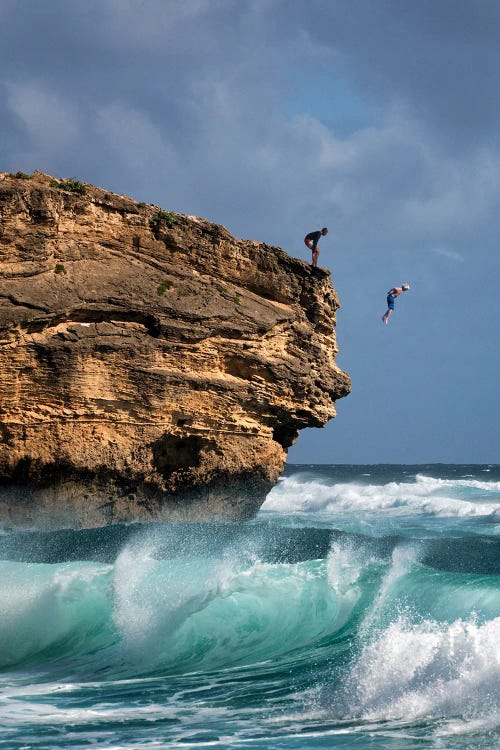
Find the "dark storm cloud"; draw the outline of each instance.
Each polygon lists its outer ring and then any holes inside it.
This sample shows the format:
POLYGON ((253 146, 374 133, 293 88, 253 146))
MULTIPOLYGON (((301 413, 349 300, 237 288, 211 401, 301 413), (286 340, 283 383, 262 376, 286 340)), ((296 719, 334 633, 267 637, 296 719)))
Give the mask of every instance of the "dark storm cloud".
POLYGON ((489 2, 403 2, 359 0, 352 2, 235 2, 231 0, 103 0, 31 2, 20 1, 3 3, 0 54, 3 99, 2 138, 4 168, 29 167, 69 173, 116 188, 133 182, 143 197, 174 200, 176 209, 187 208, 222 220, 224 215, 248 232, 241 206, 251 204, 264 223, 273 215, 286 222, 297 211, 312 210, 320 201, 351 232, 358 205, 366 217, 376 211, 381 242, 387 231, 397 235, 398 215, 411 230, 424 222, 440 235, 450 230, 449 216, 466 203, 471 207, 471 221, 478 220, 483 198, 491 189, 487 162, 496 163, 496 155, 483 155, 496 139, 499 114, 498 96, 492 84, 500 65, 496 37, 500 16, 500 6, 489 2), (336 94, 339 76, 346 76, 355 91, 377 107, 379 119, 341 137, 327 122, 317 123, 315 108, 295 102, 295 117, 283 115, 282 102, 294 95, 298 69, 322 75, 322 96, 326 102, 336 94), (165 190, 165 174, 176 188, 165 190))
POLYGON ((154 162, 175 181, 181 198, 184 189, 196 193, 206 174, 223 183, 228 169, 235 175, 241 173, 240 165, 260 137, 261 126, 271 116, 284 46, 272 44, 273 23, 261 25, 260 11, 225 0, 210 2, 129 2, 125 0, 102 2, 49 2, 41 4, 18 2, 4 5, 0 59, 2 67, 2 97, 8 116, 3 119, 4 158, 13 169, 18 158, 34 160, 33 166, 50 170, 50 163, 61 164, 64 152, 70 173, 77 169, 85 179, 117 182, 131 175, 140 187, 154 162), (14 143, 16 130, 24 139, 24 149, 7 150, 6 145, 14 143), (145 161, 142 173, 138 161, 145 161), (236 151, 236 163, 230 162, 236 151))
MULTIPOLYGON (((340 364, 352 372, 357 396, 339 405, 339 413, 351 411, 350 424, 363 423, 364 456, 359 454, 360 432, 345 436, 344 460, 415 460, 411 434, 426 433, 439 445, 445 445, 444 426, 425 422, 429 413, 442 414, 443 395, 459 404, 468 392, 467 410, 487 414, 496 394, 487 378, 476 392, 467 383, 491 367, 493 330, 498 316, 498 300, 480 292, 497 272, 496 238, 500 232, 499 133, 500 4, 495 0, 158 0, 3 0, 0 6, 0 170, 41 170, 63 177, 72 176, 142 200, 223 223, 235 234, 280 245, 293 255, 307 257, 301 240, 306 231, 327 224, 331 228, 319 262, 334 266, 335 283, 347 302, 339 314, 341 347, 349 359, 340 364), (389 350, 366 321, 381 321, 379 291, 408 280, 419 312, 409 338, 399 337, 391 320, 389 350), (373 407, 373 372, 381 360, 378 413, 389 413, 398 402, 410 423, 407 453, 396 456, 391 445, 378 445, 380 422, 367 418, 373 407), (405 354, 398 359, 399 378, 386 386, 388 360, 393 358, 393 346, 405 354), (428 362, 440 363, 443 370, 432 376, 428 362)), ((446 415, 448 433, 465 429, 454 412, 446 415)), ((492 434, 485 429, 474 437, 480 452, 492 434)), ((327 460, 324 436, 311 456, 327 460)), ((472 438, 463 435, 464 459, 472 438)), ((334 425, 334 432, 342 443, 341 427, 334 425)), ((459 459, 442 452, 441 460, 459 459)))
POLYGON ((500 16, 500 6, 492 2, 359 0, 348 3, 318 0, 314 2, 207 0, 48 0, 43 3, 6 0, 1 7, 1 141, 3 169, 40 169, 64 176, 72 175, 179 210, 197 213, 228 224, 231 230, 288 246, 297 216, 306 216, 315 224, 332 215, 340 242, 361 249, 368 230, 373 246, 427 246, 451 258, 466 252, 472 235, 492 233, 499 223, 493 210, 500 196, 497 181, 498 96, 491 83, 500 66, 496 37, 500 16), (336 128, 336 110, 349 109, 354 98, 365 103, 351 132, 336 128))
POLYGON ((293 253, 297 223, 325 223, 331 216, 339 243, 364 254, 368 233, 372 249, 423 247, 450 260, 462 258, 480 234, 484 238, 499 227, 494 208, 500 196, 496 176, 499 160, 485 123, 458 151, 450 146, 464 139, 468 127, 452 116, 451 93, 473 89, 475 113, 489 109, 483 67, 475 65, 476 55, 490 49, 496 9, 484 2, 486 21, 469 29, 473 5, 457 3, 453 28, 444 25, 450 5, 441 1, 439 13, 429 3, 355 2, 235 2, 231 0, 103 0, 30 2, 26 0, 2 4, 1 85, 2 169, 31 171, 34 167, 61 176, 73 176, 180 211, 199 214, 227 225, 235 233, 282 245, 293 253), (368 103, 352 131, 336 130, 335 109, 350 108, 353 95, 368 103), (455 59, 469 60, 476 86, 463 83, 452 70, 455 59), (463 30, 459 22, 460 11, 469 25, 463 30), (480 30, 485 28, 485 48, 480 45, 480 30))

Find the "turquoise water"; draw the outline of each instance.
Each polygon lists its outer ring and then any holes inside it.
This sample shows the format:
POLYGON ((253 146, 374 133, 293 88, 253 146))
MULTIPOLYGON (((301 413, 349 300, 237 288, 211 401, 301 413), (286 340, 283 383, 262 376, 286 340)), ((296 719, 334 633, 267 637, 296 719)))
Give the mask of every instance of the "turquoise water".
POLYGON ((48 534, 3 532, 0 538, 0 748, 266 748, 393 748, 500 748, 500 466, 290 466, 255 520, 248 523, 133 525, 78 532, 67 531, 48 534))

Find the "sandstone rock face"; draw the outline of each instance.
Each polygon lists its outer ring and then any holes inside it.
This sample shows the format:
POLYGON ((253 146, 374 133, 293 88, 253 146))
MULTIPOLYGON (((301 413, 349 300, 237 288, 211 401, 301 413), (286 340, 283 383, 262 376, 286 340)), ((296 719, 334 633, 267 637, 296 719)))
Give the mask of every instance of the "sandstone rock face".
POLYGON ((349 393, 349 377, 336 366, 335 313, 339 304, 329 273, 287 256, 280 248, 234 238, 224 227, 190 216, 169 213, 98 188, 60 181, 37 172, 28 179, 0 173, 0 523, 11 526, 36 526, 40 528, 85 527, 135 520, 233 518, 250 517, 256 512, 283 469, 287 450, 303 427, 322 426, 335 415, 335 400, 349 393))

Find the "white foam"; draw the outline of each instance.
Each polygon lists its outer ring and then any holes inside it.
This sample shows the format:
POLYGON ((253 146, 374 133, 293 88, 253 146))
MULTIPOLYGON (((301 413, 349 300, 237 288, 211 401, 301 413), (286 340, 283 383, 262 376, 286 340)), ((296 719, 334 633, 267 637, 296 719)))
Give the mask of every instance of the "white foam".
POLYGON ((500 482, 485 482, 469 479, 446 480, 417 475, 414 482, 391 482, 384 485, 349 483, 328 484, 322 479, 305 479, 300 475, 293 475, 286 478, 271 491, 261 509, 265 510, 292 513, 313 513, 366 512, 383 511, 395 514, 413 513, 448 517, 452 516, 465 517, 495 516, 500 513, 500 503, 498 495, 500 491, 500 482), (462 496, 467 489, 476 492, 481 491, 481 500, 474 501, 462 496), (484 499, 484 493, 491 493, 491 498, 484 499))
POLYGON ((364 647, 347 680, 346 695, 350 696, 352 715, 370 721, 436 719, 450 721, 449 731, 460 731, 459 726, 472 721, 491 728, 500 726, 500 617, 480 624, 472 617, 468 622, 460 619, 450 624, 428 620, 415 624, 405 614, 384 629, 364 647))
MULTIPOLYGON (((180 715, 185 714, 185 709, 174 706, 151 703, 147 705, 131 706, 120 705, 116 707, 109 703, 96 704, 91 708, 61 708, 54 704, 48 703, 11 701, 7 700, 3 705, 2 713, 5 726, 19 726, 25 724, 37 726, 50 725, 62 725, 103 724, 119 722, 177 720, 180 715)), ((226 709, 213 707, 208 709, 197 708, 197 715, 198 719, 205 713, 208 720, 218 713, 222 715, 226 714, 226 709)))

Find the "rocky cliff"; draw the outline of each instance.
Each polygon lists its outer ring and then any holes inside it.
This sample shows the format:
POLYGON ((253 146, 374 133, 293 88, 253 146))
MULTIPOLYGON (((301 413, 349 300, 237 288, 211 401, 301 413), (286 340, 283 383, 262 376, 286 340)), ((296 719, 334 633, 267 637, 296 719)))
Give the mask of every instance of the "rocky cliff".
POLYGON ((329 274, 288 256, 279 248, 235 238, 223 227, 192 216, 175 214, 71 180, 65 182, 37 172, 31 176, 0 174, 0 522, 12 526, 36 525, 43 528, 94 526, 132 520, 231 518, 248 517, 256 512, 283 469, 287 450, 303 427, 322 426, 335 415, 335 400, 349 393, 349 377, 336 366, 335 313, 339 305, 329 274))

